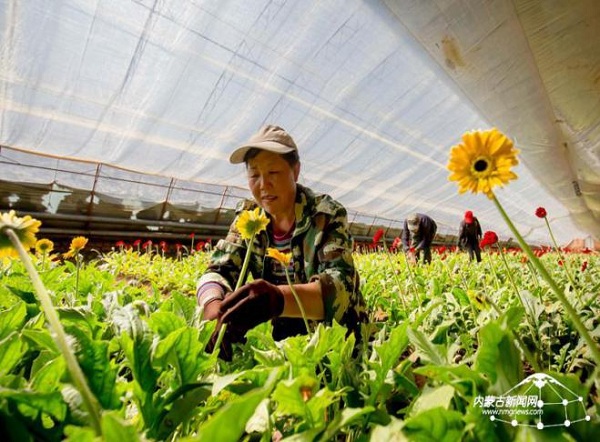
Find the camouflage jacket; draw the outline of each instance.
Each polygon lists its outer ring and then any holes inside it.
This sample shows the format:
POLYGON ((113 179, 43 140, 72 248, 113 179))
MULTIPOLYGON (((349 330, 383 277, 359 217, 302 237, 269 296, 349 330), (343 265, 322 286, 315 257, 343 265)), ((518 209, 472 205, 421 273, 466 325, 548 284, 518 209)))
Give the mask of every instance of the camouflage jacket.
MULTIPOLYGON (((329 324, 334 320, 356 333, 367 317, 364 300, 359 290, 359 275, 355 268, 352 255, 353 245, 347 220, 347 214, 344 207, 327 195, 317 195, 311 190, 298 184, 295 207, 296 215, 296 226, 293 234, 291 246, 294 270, 294 283, 303 283, 320 280, 325 311, 324 321, 329 324)), ((239 277, 247 248, 245 243, 236 227, 237 219, 243 210, 252 210, 258 206, 254 201, 244 200, 237 206, 235 218, 225 239, 220 240, 216 246, 207 269, 198 282, 198 287, 207 282, 216 282, 225 287, 227 292, 232 291, 239 277)), ((266 265, 266 250, 270 245, 268 232, 262 232, 256 236, 248 269, 254 279, 262 278, 269 281, 268 269, 272 266, 266 265)))

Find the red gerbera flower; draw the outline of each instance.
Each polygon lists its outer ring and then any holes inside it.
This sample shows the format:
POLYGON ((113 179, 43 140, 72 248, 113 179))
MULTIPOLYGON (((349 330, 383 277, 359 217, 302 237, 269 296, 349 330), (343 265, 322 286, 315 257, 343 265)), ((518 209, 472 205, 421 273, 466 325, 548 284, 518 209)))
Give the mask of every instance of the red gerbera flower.
POLYGON ((487 246, 491 246, 497 243, 498 241, 498 237, 496 233, 492 231, 486 231, 480 243, 480 247, 483 248, 487 246))
POLYGON ((538 207, 535 212, 536 216, 539 218, 545 218, 547 215, 546 209, 543 207, 538 207))
POLYGON ((373 244, 377 244, 382 238, 384 236, 384 232, 383 228, 379 228, 375 233, 373 237, 373 244))

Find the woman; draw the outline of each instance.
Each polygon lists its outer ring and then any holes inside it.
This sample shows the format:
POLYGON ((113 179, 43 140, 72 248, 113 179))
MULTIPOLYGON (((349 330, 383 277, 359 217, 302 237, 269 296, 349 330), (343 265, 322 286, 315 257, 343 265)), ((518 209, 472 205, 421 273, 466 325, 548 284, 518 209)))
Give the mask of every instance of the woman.
POLYGON ((358 289, 359 278, 352 259, 352 241, 347 222, 347 214, 344 207, 327 195, 319 195, 297 183, 300 171, 300 163, 296 144, 285 130, 277 126, 267 125, 251 138, 249 142, 235 150, 229 159, 232 164, 245 163, 248 182, 254 201, 245 200, 238 206, 237 215, 225 239, 218 242, 207 270, 198 281, 197 301, 204 309, 204 318, 226 323, 232 340, 240 340, 246 331, 267 320, 273 320, 273 337, 277 340, 306 332, 300 309, 286 281, 285 270, 277 260, 266 257, 266 248, 273 247, 284 253, 293 253, 289 271, 293 274, 294 288, 304 308, 307 319, 330 323, 335 320, 354 332, 359 331, 360 325, 366 318, 364 301, 358 289), (236 226, 237 217, 245 210, 252 210, 258 206, 264 210, 269 220, 267 229, 255 236, 249 270, 255 280, 233 292, 247 249, 236 226))

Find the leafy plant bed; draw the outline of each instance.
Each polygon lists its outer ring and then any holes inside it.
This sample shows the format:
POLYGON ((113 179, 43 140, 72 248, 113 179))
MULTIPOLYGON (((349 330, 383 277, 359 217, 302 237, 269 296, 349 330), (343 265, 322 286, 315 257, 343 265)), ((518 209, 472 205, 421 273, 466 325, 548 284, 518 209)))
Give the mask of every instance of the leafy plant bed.
MULTIPOLYGON (((194 296, 196 278, 205 269, 209 254, 199 252, 173 259, 149 250, 122 249, 83 263, 60 260, 57 256, 32 257, 55 306, 73 352, 100 407, 102 436, 107 440, 208 440, 436 440, 599 440, 598 370, 588 348, 548 287, 521 252, 485 253, 482 264, 470 263, 464 253, 435 252, 432 265, 409 265, 404 255, 385 252, 359 253, 355 256, 362 280, 361 289, 371 310, 371 322, 364 328, 360 344, 339 325, 316 327, 311 334, 274 342, 267 323, 249 331, 246 344, 237 346, 231 363, 204 351, 216 324, 202 321, 194 296), (542 407, 518 401, 535 396, 546 401, 542 407)), ((22 262, 4 258, 0 272, 0 421, 10 440, 94 440, 97 434, 49 329, 22 262)), ((600 335, 600 258, 597 253, 560 255, 550 252, 540 256, 596 341, 600 335), (571 270, 574 286, 566 275, 565 264, 571 270)))

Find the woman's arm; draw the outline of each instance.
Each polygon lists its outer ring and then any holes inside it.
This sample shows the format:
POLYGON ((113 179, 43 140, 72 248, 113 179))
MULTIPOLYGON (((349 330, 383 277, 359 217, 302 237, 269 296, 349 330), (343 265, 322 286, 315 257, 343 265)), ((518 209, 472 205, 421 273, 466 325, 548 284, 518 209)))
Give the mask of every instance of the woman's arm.
MULTIPOLYGON (((303 284, 295 284, 293 287, 304 309, 307 319, 316 320, 320 320, 324 318, 324 305, 320 282, 317 281, 303 284)), ((291 290, 288 285, 280 285, 279 287, 283 293, 284 297, 284 308, 281 316, 286 317, 292 317, 297 318, 302 317, 301 311, 291 290)))

